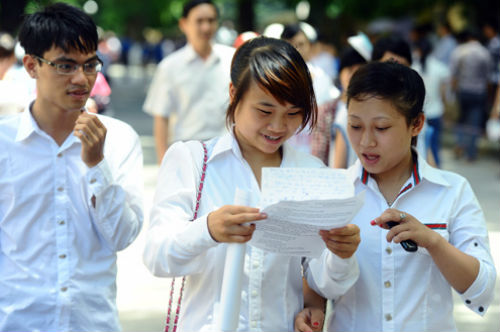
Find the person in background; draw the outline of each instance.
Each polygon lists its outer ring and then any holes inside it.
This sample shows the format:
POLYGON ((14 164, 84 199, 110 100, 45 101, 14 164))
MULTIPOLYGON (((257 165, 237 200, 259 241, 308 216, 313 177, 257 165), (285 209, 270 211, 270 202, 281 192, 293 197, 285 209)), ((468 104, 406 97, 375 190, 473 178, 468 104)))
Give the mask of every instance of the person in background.
POLYGON ((231 60, 235 50, 231 47, 213 43, 213 38, 218 25, 218 11, 214 3, 210 0, 192 0, 185 3, 179 25, 187 40, 187 45, 169 55, 160 62, 150 86, 143 107, 145 112, 154 117, 153 134, 154 132, 158 164, 161 162, 170 142, 182 141, 194 139, 208 139, 219 135, 225 131, 224 113, 228 100, 229 73, 231 60), (175 128, 171 134, 169 130, 171 116, 175 116, 175 128))
POLYGON ((427 131, 425 138, 427 142, 426 144, 430 149, 436 166, 440 168, 441 164, 440 152, 441 148, 441 139, 443 124, 442 118, 444 113, 444 106, 446 98, 446 91, 450 76, 449 67, 435 58, 432 52, 432 44, 425 38, 421 38, 415 45, 415 50, 414 54, 416 59, 412 67, 422 76, 426 89, 426 97, 424 105, 424 112, 428 126, 433 129, 427 131))
MULTIPOLYGON (((300 22, 301 23, 285 25, 280 38, 287 41, 297 49, 306 62, 312 78, 314 90, 318 106, 318 108, 329 108, 330 104, 340 93, 329 76, 319 67, 314 65, 310 62, 312 55, 312 43, 316 38, 316 32, 313 27, 306 23, 300 22)), ((306 128, 306 130, 302 131, 291 138, 290 142, 297 148, 307 153, 311 153, 311 132, 310 128, 306 128)))
MULTIPOLYGON (((250 40, 237 49, 231 67, 230 102, 227 112, 227 122, 231 129, 229 133, 202 143, 195 141, 174 143, 167 152, 161 166, 144 253, 144 263, 153 274, 160 277, 186 276, 185 288, 179 315, 179 331, 215 331, 218 317, 215 310, 220 297, 224 270, 227 243, 247 243, 252 237, 254 230, 267 217, 257 209, 261 194, 261 167, 325 167, 319 159, 294 149, 287 140, 299 130, 315 124, 317 112, 311 78, 305 62, 295 48, 283 40, 258 36, 250 40), (238 188, 249 193, 249 206, 232 205, 238 188), (203 184, 201 196, 196 191, 203 184), (195 206, 200 207, 195 218, 195 206)), ((321 236, 326 245, 322 255, 316 258, 306 258, 270 253, 246 244, 245 262, 252 262, 243 272, 241 302, 237 331, 293 331, 294 316, 303 308, 302 277, 306 279, 312 289, 328 298, 343 294, 357 279, 357 263, 352 257, 359 243, 358 228, 352 224, 341 228, 321 231, 321 236)))
POLYGON ((28 92, 24 87, 9 76, 9 71, 16 65, 15 48, 16 44, 14 38, 8 33, 4 32, 0 32, 0 115, 13 114, 20 112, 23 110, 29 101, 28 92))
POLYGON ((468 162, 476 160, 478 153, 478 139, 482 136, 483 128, 487 114, 487 92, 489 79, 491 71, 492 61, 490 53, 478 40, 477 32, 473 28, 463 30, 459 35, 460 43, 451 55, 450 66, 452 86, 457 96, 459 104, 459 116, 455 126, 456 140, 455 156, 457 159, 462 157, 465 152, 468 162))
MULTIPOLYGON (((351 289, 333 302, 333 314, 327 323, 327 331, 456 331, 453 315, 453 290, 457 292, 466 306, 478 315, 484 315, 493 299, 496 272, 490 249, 484 214, 468 181, 460 175, 431 167, 415 150, 415 140, 425 121, 423 110, 425 91, 423 80, 415 70, 394 62, 374 62, 361 67, 353 76, 348 87, 348 135, 359 159, 349 170, 357 193, 365 190, 365 203, 353 220, 361 228, 361 242, 356 254, 360 268, 360 277, 351 289), (414 251, 407 251, 408 240, 413 241, 414 251)), ((304 323, 306 314, 299 314, 296 320, 296 331, 312 330, 304 323)))
POLYGON ((8 33, 4 32, 0 32, 0 81, 4 78, 8 70, 15 64, 16 60, 14 50, 15 46, 15 42, 12 36, 8 33))
POLYGON ((362 56, 353 48, 349 46, 342 53, 340 58, 339 77, 342 92, 340 96, 331 107, 320 108, 318 114, 318 122, 317 126, 312 133, 312 154, 318 157, 327 165, 334 168, 347 168, 353 164, 357 158, 352 148, 347 139, 347 109, 346 105, 347 97, 347 87, 352 76, 359 67, 367 63, 366 59, 362 56), (333 140, 333 146, 329 145, 333 140))
POLYGON ((331 43, 325 35, 320 32, 316 40, 312 46, 312 53, 310 61, 311 64, 318 67, 322 69, 332 82, 335 82, 338 76, 338 67, 339 63, 338 54, 336 47, 331 43))
POLYGON ((390 60, 395 61, 406 66, 412 66, 412 58, 411 49, 409 43, 404 39, 400 36, 396 34, 391 34, 393 35, 385 36, 380 38, 374 43, 371 60, 374 61, 388 61, 390 60))
POLYGON ((451 54, 457 45, 457 42, 455 38, 452 33, 450 25, 446 22, 440 22, 437 26, 436 31, 438 38, 433 50, 433 56, 438 60, 449 66, 451 54))
POLYGON ((90 95, 89 99, 87 100, 86 107, 89 112, 97 114, 101 114, 105 112, 109 113, 110 97, 112 92, 111 88, 108 83, 105 76, 99 72, 97 75, 95 83, 90 95))
POLYGON ((139 137, 130 126, 116 119, 87 113, 83 108, 102 64, 96 54, 97 44, 97 28, 91 18, 80 9, 63 3, 57 3, 27 16, 20 29, 19 39, 26 52, 23 60, 24 68, 36 82, 37 98, 21 113, 0 119, 0 331, 120 331, 116 300, 117 252, 126 248, 137 236, 143 223, 142 200, 142 154, 139 137))
POLYGON ((488 20, 482 25, 482 29, 483 35, 486 39, 487 42, 486 47, 490 53, 493 64, 492 63, 491 71, 489 76, 488 95, 488 104, 487 106, 489 110, 494 105, 496 93, 498 86, 498 81, 500 81, 500 38, 498 24, 498 19, 495 17, 488 20))
POLYGON ((259 34, 253 31, 246 31, 236 36, 238 37, 234 40, 233 47, 236 49, 243 44, 249 40, 259 36, 259 34))

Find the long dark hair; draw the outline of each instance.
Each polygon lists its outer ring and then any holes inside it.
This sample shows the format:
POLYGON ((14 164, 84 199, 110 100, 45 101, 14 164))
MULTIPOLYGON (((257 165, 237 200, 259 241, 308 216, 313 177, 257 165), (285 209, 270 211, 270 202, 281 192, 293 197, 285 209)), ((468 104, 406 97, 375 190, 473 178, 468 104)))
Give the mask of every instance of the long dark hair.
POLYGON ((311 128, 315 127, 317 116, 317 106, 311 78, 307 65, 297 50, 287 42, 282 40, 264 37, 258 37, 248 41, 238 48, 232 60, 231 69, 231 81, 235 89, 235 94, 226 112, 226 120, 229 127, 234 121, 234 114, 237 106, 248 89, 252 81, 256 82, 260 87, 267 91, 283 104, 287 102, 303 109, 303 118, 300 130, 305 128, 309 123, 311 128))

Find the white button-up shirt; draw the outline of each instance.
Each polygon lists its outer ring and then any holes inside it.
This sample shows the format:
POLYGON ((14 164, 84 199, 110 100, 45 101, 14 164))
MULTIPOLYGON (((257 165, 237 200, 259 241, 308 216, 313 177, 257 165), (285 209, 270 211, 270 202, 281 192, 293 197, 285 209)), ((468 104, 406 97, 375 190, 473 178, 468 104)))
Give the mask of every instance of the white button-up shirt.
MULTIPOLYGON (((386 239, 387 230, 370 225, 370 221, 377 217, 389 207, 379 190, 375 180, 362 168, 361 163, 358 161, 349 169, 354 180, 357 193, 366 190, 365 203, 353 221, 361 228, 361 242, 356 254, 360 269, 360 276, 354 287, 334 303, 334 314, 329 324, 328 331, 456 331, 453 313, 452 288, 442 274, 425 248, 418 247, 417 252, 411 253, 404 251, 400 244, 388 243, 386 239)), ((469 308, 480 315, 484 315, 493 298, 496 271, 490 253, 487 230, 483 213, 467 180, 457 174, 433 168, 419 157, 413 173, 404 185, 392 208, 407 212, 438 233, 460 250, 478 259, 480 263, 479 274, 471 286, 460 296, 469 308)))
POLYGON ((143 107, 145 112, 151 115, 157 115, 168 118, 172 115, 176 114, 176 122, 173 134, 173 141, 196 139, 207 139, 215 137, 225 132, 225 116, 228 103, 230 75, 230 67, 234 49, 224 45, 214 44, 210 56, 206 59, 201 58, 194 50, 191 45, 187 45, 168 56, 160 62, 151 84, 143 107))
POLYGON ((128 246, 138 234, 142 225, 142 154, 138 137, 131 127, 120 121, 104 116, 98 116, 107 129, 103 161, 94 167, 88 168, 81 159, 81 142, 71 133, 60 147, 39 127, 27 108, 23 113, 0 119, 0 331, 120 331, 116 303, 116 252, 128 246), (91 203, 95 195, 95 209, 91 203))
MULTIPOLYGON (((154 200, 144 256, 145 263, 152 273, 161 277, 169 277, 187 275, 186 284, 180 315, 180 331, 207 331, 215 329, 214 308, 220 297, 227 244, 214 242, 207 228, 207 214, 224 205, 233 204, 236 188, 251 192, 252 206, 258 206, 260 201, 260 189, 249 165, 242 156, 237 141, 229 134, 207 142, 209 156, 198 218, 190 223, 194 213, 196 194, 201 173, 203 153, 200 142, 175 143, 167 152, 160 169, 156 195, 154 200)), ((355 258, 341 259, 326 249, 318 259, 305 259, 274 254, 246 245, 246 251, 238 331, 293 331, 294 316, 303 308, 302 279, 302 268, 311 288, 331 299, 343 294, 355 281, 359 272, 355 258)), ((281 167, 323 167, 322 163, 314 157, 298 152, 285 143, 281 167)))

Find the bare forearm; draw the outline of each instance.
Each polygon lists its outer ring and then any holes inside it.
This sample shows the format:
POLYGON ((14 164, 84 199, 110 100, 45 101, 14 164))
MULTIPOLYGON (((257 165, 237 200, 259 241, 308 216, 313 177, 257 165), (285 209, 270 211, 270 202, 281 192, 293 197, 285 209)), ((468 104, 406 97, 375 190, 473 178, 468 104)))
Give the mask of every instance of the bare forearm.
POLYGON ((167 149, 168 145, 168 118, 160 116, 154 116, 154 124, 153 129, 158 163, 160 164, 167 149))
POLYGON ((463 294, 472 284, 476 278, 479 272, 479 262, 476 258, 464 253, 449 243, 444 238, 440 238, 438 242, 431 249, 427 248, 430 254, 443 275, 454 289, 463 294))
POLYGON ((317 308, 324 310, 326 304, 326 300, 309 287, 307 282, 304 277, 303 280, 303 284, 304 304, 304 308, 312 307, 317 308))
POLYGON ((347 145, 345 141, 343 136, 340 131, 337 131, 336 137, 335 140, 335 148, 333 164, 333 168, 347 168, 347 145))

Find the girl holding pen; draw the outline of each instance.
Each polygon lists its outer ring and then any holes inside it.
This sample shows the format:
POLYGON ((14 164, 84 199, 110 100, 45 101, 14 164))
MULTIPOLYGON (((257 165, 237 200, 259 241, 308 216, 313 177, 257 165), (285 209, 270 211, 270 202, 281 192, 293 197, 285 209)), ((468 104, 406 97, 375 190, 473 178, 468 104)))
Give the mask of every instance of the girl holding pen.
MULTIPOLYGON (((332 316, 327 326, 327 331, 454 331, 452 288, 456 291, 468 308, 480 315, 485 314, 492 300, 496 274, 490 251, 484 215, 467 180, 460 175, 431 167, 415 150, 415 140, 422 127, 425 118, 422 111, 425 93, 423 81, 413 69, 392 62, 366 64, 353 75, 348 88, 348 137, 359 159, 350 169, 357 193, 366 190, 365 205, 352 221, 360 227, 362 241, 356 254, 360 269, 360 278, 345 295, 334 299, 332 316)), ((310 308, 296 317, 296 328, 302 332, 313 329, 305 320, 311 312, 310 308)))
MULTIPOLYGON (((230 126, 230 133, 205 142, 207 157, 205 165, 202 144, 196 141, 176 143, 169 148, 161 165, 144 255, 144 263, 154 275, 162 277, 186 276, 184 294, 179 315, 179 331, 206 331, 214 329, 217 318, 214 310, 220 296, 227 242, 245 243, 250 240, 257 224, 265 221, 266 216, 253 207, 232 205, 237 187, 250 193, 252 205, 257 205, 260 199, 261 167, 325 167, 317 158, 296 151, 285 142, 297 131, 315 123, 317 107, 307 66, 295 48, 286 42, 271 38, 259 37, 246 42, 236 52, 232 61, 230 90, 227 122, 230 126), (197 195, 197 188, 202 189, 201 195, 197 195), (203 178, 203 186, 198 185, 203 178)), ((358 275, 357 263, 353 255, 359 243, 359 228, 353 225, 320 233, 327 247, 319 258, 305 259, 269 253, 247 245, 242 286, 238 331, 293 331, 294 316, 303 308, 302 275, 306 278, 310 288, 326 297, 339 296, 352 286, 358 275)))

